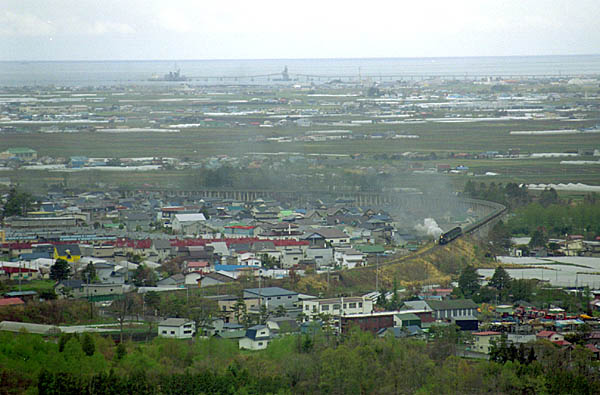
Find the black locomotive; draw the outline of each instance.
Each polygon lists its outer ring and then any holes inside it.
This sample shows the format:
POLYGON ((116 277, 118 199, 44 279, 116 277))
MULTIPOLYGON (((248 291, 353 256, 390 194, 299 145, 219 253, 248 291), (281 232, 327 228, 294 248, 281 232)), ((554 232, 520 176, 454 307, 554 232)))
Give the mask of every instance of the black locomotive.
POLYGON ((439 240, 439 244, 446 244, 450 242, 458 237, 462 235, 462 228, 460 227, 456 227, 440 235, 439 240))

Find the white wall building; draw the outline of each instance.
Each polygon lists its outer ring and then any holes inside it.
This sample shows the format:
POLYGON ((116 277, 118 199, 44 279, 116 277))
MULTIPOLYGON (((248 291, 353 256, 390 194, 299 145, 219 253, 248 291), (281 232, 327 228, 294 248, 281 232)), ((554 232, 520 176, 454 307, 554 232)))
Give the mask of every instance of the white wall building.
POLYGON ((282 267, 286 269, 290 268, 296 265, 304 258, 304 254, 301 248, 285 248, 281 261, 282 267))
POLYGON ((195 322, 186 319, 178 318, 169 318, 165 320, 160 322, 158 326, 158 334, 160 337, 164 337, 181 339, 185 339, 192 338, 195 334, 196 330, 195 326, 195 322))
POLYGON ((370 314, 373 310, 373 301, 366 297, 342 297, 340 298, 317 299, 303 300, 302 303, 302 312, 311 320, 319 314, 327 314, 335 316, 344 316, 358 314, 370 314))
POLYGON ((204 214, 200 213, 194 214, 175 214, 174 218, 172 221, 172 227, 173 231, 179 233, 183 233, 190 230, 198 232, 200 226, 198 226, 206 221, 204 214))
POLYGON ((316 247, 314 248, 310 248, 306 249, 306 257, 310 259, 314 259, 318 268, 322 266, 327 266, 331 265, 334 261, 333 252, 333 248, 320 248, 316 247))
POLYGON ((336 249, 334 255, 335 263, 341 267, 351 269, 363 265, 364 261, 364 256, 361 252, 351 248, 346 249, 336 249))
POLYGON ((271 339, 271 332, 268 326, 264 325, 257 325, 247 329, 246 332, 245 337, 239 340, 239 348, 242 349, 255 350, 259 350, 266 349, 271 339))

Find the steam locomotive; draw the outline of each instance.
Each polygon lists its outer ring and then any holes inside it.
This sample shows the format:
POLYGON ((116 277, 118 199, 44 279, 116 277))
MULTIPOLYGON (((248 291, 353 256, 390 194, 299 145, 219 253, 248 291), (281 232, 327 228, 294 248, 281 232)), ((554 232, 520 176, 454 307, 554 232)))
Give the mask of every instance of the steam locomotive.
POLYGON ((460 227, 456 227, 440 235, 439 240, 439 244, 441 245, 446 244, 450 242, 458 237, 462 235, 462 228, 460 227))

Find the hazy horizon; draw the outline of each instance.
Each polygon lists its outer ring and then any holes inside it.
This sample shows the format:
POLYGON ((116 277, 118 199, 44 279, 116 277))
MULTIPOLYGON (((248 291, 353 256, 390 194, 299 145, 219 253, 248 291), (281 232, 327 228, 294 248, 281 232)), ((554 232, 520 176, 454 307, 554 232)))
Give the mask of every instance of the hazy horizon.
POLYGON ((553 54, 521 55, 478 55, 456 56, 377 56, 370 57, 366 56, 362 57, 358 56, 340 57, 282 57, 260 58, 158 58, 136 59, 112 59, 108 58, 102 59, 25 59, 0 60, 7 63, 14 62, 176 62, 221 61, 270 61, 299 60, 328 60, 332 61, 339 60, 359 60, 414 59, 454 59, 477 58, 527 58, 536 57, 540 58, 545 57, 573 57, 600 56, 600 52, 596 53, 553 54))

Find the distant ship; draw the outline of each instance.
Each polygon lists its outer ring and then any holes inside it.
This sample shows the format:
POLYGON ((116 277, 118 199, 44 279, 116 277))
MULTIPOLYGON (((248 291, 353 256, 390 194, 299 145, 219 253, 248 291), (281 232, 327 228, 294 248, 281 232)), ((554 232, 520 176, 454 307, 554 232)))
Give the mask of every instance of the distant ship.
POLYGON ((172 71, 162 76, 155 75, 150 78, 149 77, 149 81, 189 81, 190 79, 186 76, 181 74, 180 69, 175 70, 177 71, 172 71))

